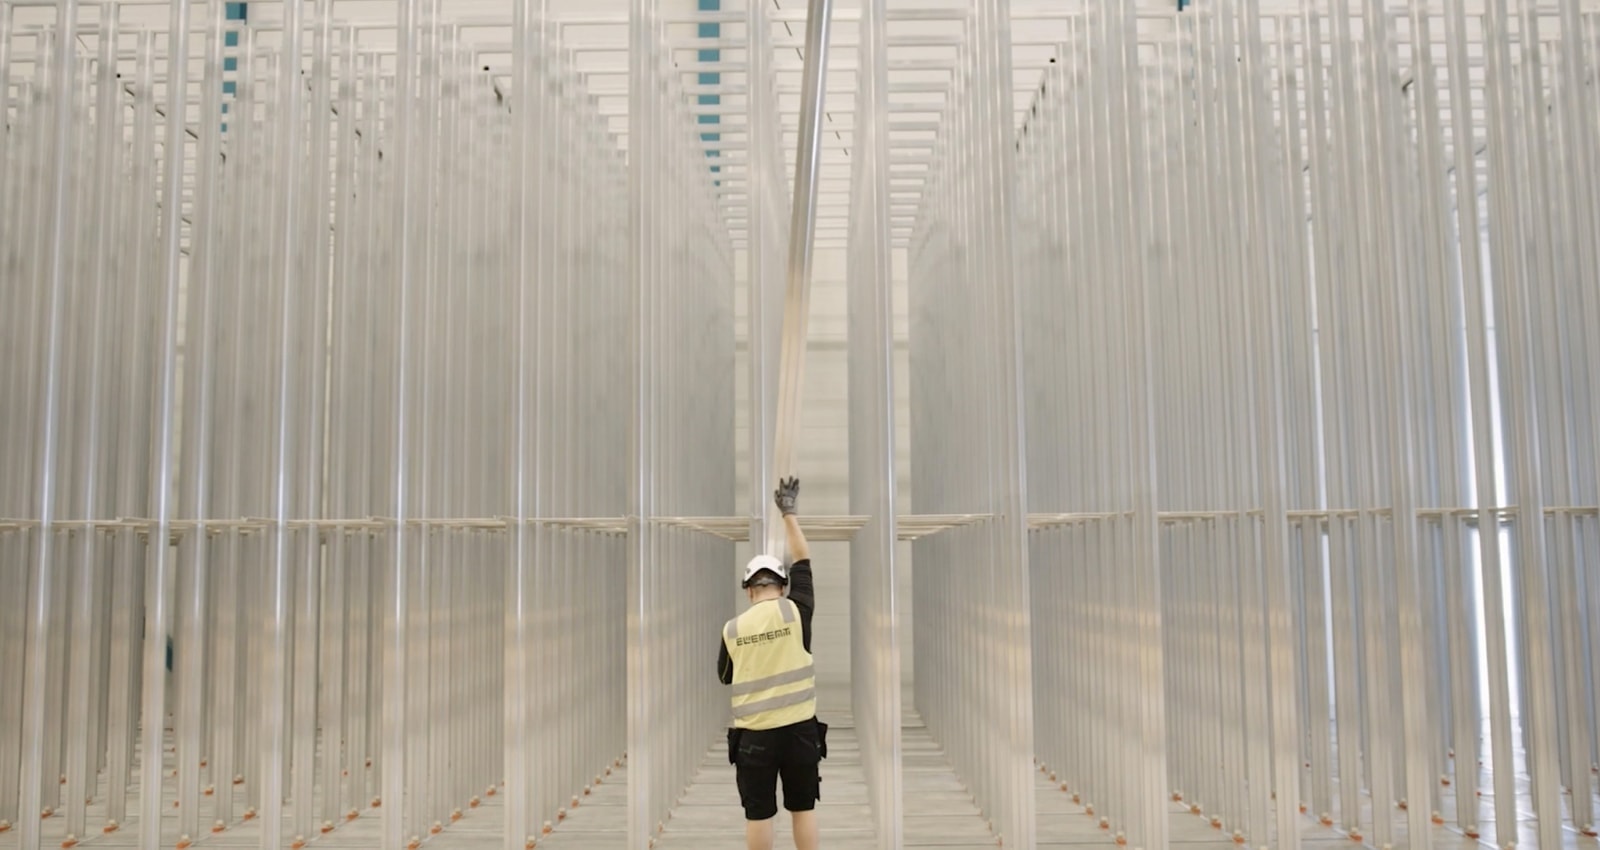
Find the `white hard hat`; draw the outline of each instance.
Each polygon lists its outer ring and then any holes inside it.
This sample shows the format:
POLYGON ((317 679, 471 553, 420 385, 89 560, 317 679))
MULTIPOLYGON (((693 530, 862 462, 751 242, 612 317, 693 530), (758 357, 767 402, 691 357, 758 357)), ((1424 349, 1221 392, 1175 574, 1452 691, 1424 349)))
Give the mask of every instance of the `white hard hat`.
POLYGON ((754 576, 759 572, 764 570, 772 572, 785 582, 787 582, 787 570, 782 560, 771 555, 762 554, 754 557, 746 564, 741 585, 747 587, 754 576))

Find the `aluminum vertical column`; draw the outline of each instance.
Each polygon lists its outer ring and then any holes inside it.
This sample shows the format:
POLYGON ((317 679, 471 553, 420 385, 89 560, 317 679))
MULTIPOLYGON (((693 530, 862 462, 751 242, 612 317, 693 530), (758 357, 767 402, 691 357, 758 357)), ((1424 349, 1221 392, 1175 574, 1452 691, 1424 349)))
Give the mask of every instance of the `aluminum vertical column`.
POLYGON ((22 666, 21 783, 18 812, 21 846, 31 849, 42 845, 41 826, 36 814, 42 809, 47 713, 46 687, 52 636, 51 614, 58 564, 55 520, 59 505, 58 462, 61 454, 59 428, 65 378, 62 372, 68 288, 68 227, 73 218, 69 178, 76 126, 73 118, 76 54, 77 0, 59 0, 55 25, 55 52, 48 90, 54 108, 48 147, 37 148, 38 153, 55 152, 46 160, 49 192, 42 200, 50 222, 44 236, 49 251, 33 290, 40 293, 45 303, 40 377, 42 393, 36 406, 38 446, 35 451, 33 511, 38 521, 32 548, 32 569, 26 570, 26 652, 22 666))
POLYGON ((680 72, 669 70, 660 12, 654 0, 635 0, 629 16, 628 209, 630 413, 627 528, 627 663, 628 847, 643 850, 660 838, 728 710, 727 694, 699 653, 714 651, 713 637, 732 612, 728 582, 736 577, 732 544, 684 526, 676 518, 729 515, 733 502, 733 364, 731 344, 719 351, 718 340, 732 341, 732 246, 725 231, 701 140, 683 94, 680 72))
POLYGON ((904 840, 901 655, 899 642, 896 495, 895 341, 890 196, 888 100, 887 13, 885 0, 872 0, 862 10, 858 56, 852 220, 849 248, 849 388, 851 513, 870 517, 851 539, 851 634, 852 708, 879 846, 900 847, 904 840))
POLYGON ((1015 149, 1009 114, 1009 5, 988 3, 969 14, 944 118, 950 126, 935 151, 926 195, 910 250, 911 374, 914 502, 921 513, 981 513, 987 521, 916 542, 917 707, 948 752, 998 839, 1029 847, 1034 836, 1032 678, 1023 456, 1019 321, 1011 233, 1015 220, 1015 149))

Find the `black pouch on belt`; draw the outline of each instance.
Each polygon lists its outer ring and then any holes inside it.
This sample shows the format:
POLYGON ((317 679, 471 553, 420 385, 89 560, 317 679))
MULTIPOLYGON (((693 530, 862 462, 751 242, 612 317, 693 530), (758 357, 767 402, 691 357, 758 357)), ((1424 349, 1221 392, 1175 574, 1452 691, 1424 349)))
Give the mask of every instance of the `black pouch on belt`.
POLYGON ((729 727, 727 731, 728 755, 729 764, 736 764, 736 759, 739 745, 743 730, 735 727, 729 727))
POLYGON ((826 739, 828 724, 815 720, 816 725, 819 753, 820 758, 826 759, 828 753, 826 739))

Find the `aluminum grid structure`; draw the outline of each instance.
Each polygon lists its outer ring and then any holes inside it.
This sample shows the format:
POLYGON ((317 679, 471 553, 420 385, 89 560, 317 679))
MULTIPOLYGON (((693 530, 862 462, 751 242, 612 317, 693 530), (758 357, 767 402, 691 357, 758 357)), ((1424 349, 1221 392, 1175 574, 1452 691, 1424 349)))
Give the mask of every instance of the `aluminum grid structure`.
POLYGON ((678 75, 669 68, 663 19, 654 0, 634 0, 629 28, 630 68, 628 185, 631 246, 629 278, 634 288, 632 412, 627 599, 630 787, 629 830, 631 846, 639 847, 641 836, 660 835, 675 804, 681 801, 714 735, 730 714, 725 690, 711 673, 712 644, 706 634, 734 614, 728 588, 735 550, 728 541, 658 521, 661 516, 711 516, 731 514, 735 493, 733 454, 733 317, 734 252, 715 201, 715 189, 678 75))
POLYGON ((1010 88, 1010 20, 1004 3, 979 2, 964 19, 943 120, 944 132, 929 169, 920 222, 909 249, 910 368, 913 500, 919 512, 984 515, 985 521, 914 542, 916 703, 932 734, 944 744, 999 841, 1033 847, 1035 838, 1033 686, 1022 416, 1021 329, 1013 237, 1017 184, 1010 88))
POLYGON ((450 18, 429 4, 401 3, 387 21, 349 22, 324 1, 235 21, 220 1, 204 6, 70 3, 0 6, 4 107, 5 429, 4 614, 0 829, 24 847, 131 835, 140 847, 179 847, 237 829, 258 830, 260 847, 299 846, 362 818, 379 819, 384 847, 414 846, 493 797, 504 797, 506 847, 550 832, 634 751, 649 765, 639 812, 662 821, 728 709, 704 662, 707 623, 723 620, 732 543, 683 528, 625 535, 639 496, 688 514, 728 515, 732 506, 732 251, 683 95, 648 69, 654 171, 630 188, 627 154, 574 50, 534 3, 517 7, 509 45, 471 36, 483 23, 450 18), (628 589, 648 613, 630 649, 628 589), (630 717, 628 695, 646 689, 661 705, 630 717), (630 444, 671 446, 629 465, 630 444), (626 386, 649 387, 649 408, 632 408, 626 386), (629 570, 629 538, 652 546, 629 570))
MULTIPOLYGON (((1593 835, 1596 410, 1596 239, 1594 11, 1579 3, 1267 3, 1217 0, 1172 16, 1122 4, 1090 4, 1064 17, 1059 52, 1021 122, 1017 262, 1024 282, 1029 500, 1035 528, 1031 572, 1038 749, 1046 771, 1131 846, 1158 846, 1176 803, 1242 843, 1293 848, 1316 821, 1372 845, 1426 847, 1453 831, 1500 845, 1564 846, 1571 833, 1593 835)), ((971 154, 959 143, 941 152, 948 162, 971 154)))
MULTIPOLYGON (((736 539, 762 540, 772 469, 755 462, 745 514, 733 515, 732 291, 743 258, 751 294, 752 458, 770 455, 784 313, 772 288, 790 253, 786 184, 798 135, 794 8, 672 12, 645 0, 622 12, 408 2, 252 3, 248 23, 210 5, 0 2, 0 375, 0 588, 0 671, 0 735, 0 843, 134 835, 147 846, 252 829, 272 848, 380 819, 383 847, 407 846, 495 795, 508 848, 539 840, 628 758, 628 847, 659 835, 727 711, 703 661, 736 539)), ((1600 12, 1585 0, 1346 0, 1032 4, 928 2, 839 8, 827 94, 857 107, 830 115, 818 177, 817 240, 850 249, 852 512, 814 521, 815 539, 852 539, 854 709, 880 842, 891 847, 911 802, 899 798, 894 537, 914 539, 917 702, 1000 839, 1016 847, 1054 838, 1034 814, 1030 759, 1129 846, 1166 846, 1175 807, 1250 845, 1289 847, 1325 828, 1381 848, 1468 837, 1553 848, 1594 830, 1597 494, 1600 192, 1596 137, 1600 12), (890 245, 909 248, 914 515, 896 517, 892 459, 890 245)))

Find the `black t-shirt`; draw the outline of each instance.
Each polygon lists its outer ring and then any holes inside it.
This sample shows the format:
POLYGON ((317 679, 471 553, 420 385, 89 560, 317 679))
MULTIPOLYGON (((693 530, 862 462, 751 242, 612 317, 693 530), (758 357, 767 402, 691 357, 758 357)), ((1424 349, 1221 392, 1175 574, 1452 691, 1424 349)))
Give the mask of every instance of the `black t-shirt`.
MULTIPOLYGON (((814 586, 810 559, 804 559, 794 563, 789 570, 788 598, 794 603, 799 612, 802 628, 803 645, 807 652, 811 650, 812 617, 814 606, 814 586)), ((720 680, 724 684, 732 684, 734 676, 733 663, 727 651, 726 645, 719 635, 717 668, 720 680)))

